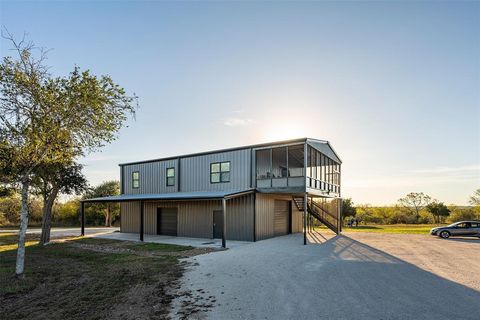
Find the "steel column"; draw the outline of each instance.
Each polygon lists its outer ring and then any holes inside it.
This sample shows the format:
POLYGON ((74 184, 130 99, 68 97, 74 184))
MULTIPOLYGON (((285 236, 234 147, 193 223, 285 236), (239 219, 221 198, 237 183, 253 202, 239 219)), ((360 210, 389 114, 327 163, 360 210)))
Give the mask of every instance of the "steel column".
POLYGON ((308 154, 307 149, 307 142, 305 139, 304 148, 304 177, 305 177, 304 181, 305 185, 304 202, 304 245, 308 244, 307 243, 307 215, 308 203, 307 182, 307 164, 308 166, 307 159, 308 154))
POLYGON ((84 236, 85 234, 85 217, 84 206, 84 202, 81 202, 81 209, 80 207, 81 215, 81 236, 84 236))
POLYGON ((223 232, 222 233, 222 247, 225 248, 226 248, 226 199, 224 198, 223 197, 222 202, 223 222, 222 225, 223 232))
POLYGON ((305 191, 304 198, 304 245, 308 244, 307 243, 307 217, 308 197, 306 192, 305 191))
POLYGON ((141 201, 140 204, 140 241, 144 241, 144 201, 141 201))
POLYGON ((254 192, 253 197, 253 241, 256 242, 256 192, 254 192))

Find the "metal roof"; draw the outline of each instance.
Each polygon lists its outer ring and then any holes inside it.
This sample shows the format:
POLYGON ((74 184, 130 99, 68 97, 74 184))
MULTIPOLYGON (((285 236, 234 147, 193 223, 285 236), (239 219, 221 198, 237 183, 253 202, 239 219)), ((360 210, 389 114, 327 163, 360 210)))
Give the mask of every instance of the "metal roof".
POLYGON ((243 190, 215 191, 206 191, 184 192, 161 193, 155 194, 126 194, 111 196, 87 199, 81 200, 81 201, 86 203, 93 202, 123 202, 130 201, 153 200, 207 200, 227 198, 232 197, 239 196, 245 194, 254 192, 255 189, 245 189, 243 190))
POLYGON ((138 164, 169 160, 181 158, 185 158, 204 155, 233 151, 241 150, 245 149, 266 147, 272 145, 277 145, 297 143, 314 142, 322 144, 327 144, 333 152, 338 160, 340 160, 331 146, 328 141, 324 140, 315 139, 304 137, 306 138, 300 138, 288 140, 277 141, 266 143, 256 144, 230 148, 220 149, 215 150, 181 155, 154 159, 137 161, 124 163, 120 163, 119 166, 138 164))
POLYGON ((341 164, 342 162, 340 158, 332 147, 328 141, 324 141, 313 139, 308 138, 307 141, 308 144, 322 153, 331 159, 341 164))

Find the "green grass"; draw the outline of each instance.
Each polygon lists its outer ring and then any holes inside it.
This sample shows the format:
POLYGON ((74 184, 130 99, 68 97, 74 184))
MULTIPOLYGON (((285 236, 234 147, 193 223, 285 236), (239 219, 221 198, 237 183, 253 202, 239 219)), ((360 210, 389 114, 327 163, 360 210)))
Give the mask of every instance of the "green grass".
POLYGON ((33 234, 29 239, 35 243, 26 248, 25 279, 18 279, 14 277, 16 250, 11 247, 17 239, 16 235, 0 235, 0 314, 6 319, 42 318, 47 319, 83 319, 124 318, 133 314, 140 318, 161 319, 165 318, 172 298, 166 289, 176 285, 176 281, 183 274, 183 267, 177 258, 166 253, 188 250, 190 247, 156 244, 145 244, 105 239, 87 238, 73 240, 41 246, 36 244, 36 238, 33 234), (91 246, 104 251, 90 250, 91 246), (151 251, 154 255, 145 254, 151 251))
POLYGON ((364 232, 383 233, 406 234, 429 234, 430 230, 437 225, 414 224, 397 224, 393 225, 360 225, 356 227, 343 227, 342 232, 364 232))

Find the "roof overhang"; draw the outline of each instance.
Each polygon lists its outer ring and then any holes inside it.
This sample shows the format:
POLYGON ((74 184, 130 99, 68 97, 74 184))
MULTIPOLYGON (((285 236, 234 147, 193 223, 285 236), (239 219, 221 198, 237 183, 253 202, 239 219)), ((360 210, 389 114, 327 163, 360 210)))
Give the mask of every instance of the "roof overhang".
POLYGON ((111 196, 94 198, 81 200, 81 202, 86 203, 116 202, 148 201, 179 200, 212 200, 229 199, 249 194, 255 192, 255 189, 243 189, 245 190, 227 191, 210 191, 180 192, 170 193, 148 194, 126 194, 111 196))
POLYGON ((335 161, 340 164, 342 163, 341 159, 332 147, 328 141, 307 138, 307 144, 319 151, 331 159, 335 161))

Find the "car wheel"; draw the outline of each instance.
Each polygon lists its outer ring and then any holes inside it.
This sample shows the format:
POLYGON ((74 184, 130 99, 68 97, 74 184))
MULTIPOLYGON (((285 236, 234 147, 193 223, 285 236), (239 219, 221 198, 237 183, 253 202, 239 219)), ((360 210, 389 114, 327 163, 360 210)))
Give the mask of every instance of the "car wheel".
POLYGON ((443 231, 440 233, 440 237, 446 239, 450 237, 450 233, 447 231, 443 231))

